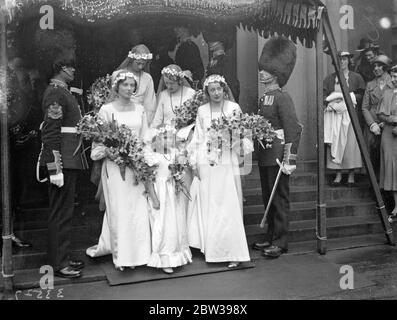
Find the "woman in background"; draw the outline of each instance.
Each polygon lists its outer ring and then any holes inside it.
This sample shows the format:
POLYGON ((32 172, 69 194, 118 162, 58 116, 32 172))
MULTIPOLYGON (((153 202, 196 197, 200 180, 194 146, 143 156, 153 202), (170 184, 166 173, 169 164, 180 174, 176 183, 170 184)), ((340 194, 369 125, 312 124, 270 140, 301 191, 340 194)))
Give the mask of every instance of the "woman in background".
POLYGON ((135 103, 140 104, 144 106, 147 117, 148 125, 152 122, 154 115, 156 111, 156 98, 153 80, 150 74, 144 71, 145 68, 148 62, 152 59, 152 55, 147 47, 143 44, 139 44, 131 49, 127 57, 121 64, 117 69, 119 70, 124 69, 128 70, 134 74, 137 80, 137 86, 136 91, 131 98, 135 103))
MULTIPOLYGON (((343 102, 343 98, 338 98, 335 100, 331 100, 335 95, 330 95, 333 93, 341 93, 341 87, 335 72, 324 78, 323 94, 326 107, 326 112, 343 112, 347 113, 346 116, 347 125, 346 132, 346 143, 343 149, 343 154, 335 161, 333 152, 331 150, 331 146, 328 146, 327 151, 327 168, 336 170, 336 176, 332 183, 333 186, 340 186, 341 184, 343 170, 349 170, 347 185, 350 186, 354 186, 355 182, 355 169, 358 169, 362 167, 362 162, 361 155, 354 131, 347 112, 346 105, 343 103, 343 110, 339 110, 335 111, 331 103, 337 102, 339 106, 341 102, 343 102)), ((339 52, 341 70, 345 78, 349 88, 349 92, 353 93, 356 105, 360 105, 365 88, 365 84, 364 81, 360 75, 349 70, 349 60, 352 55, 348 52, 339 52)), ((339 149, 334 146, 332 148, 339 149)))
POLYGON ((393 217, 397 215, 397 65, 394 65, 390 71, 393 88, 389 88, 385 91, 377 112, 378 118, 385 123, 384 129, 383 129, 381 141, 380 170, 380 188, 386 191, 392 191, 394 200, 394 208, 392 212, 393 217))

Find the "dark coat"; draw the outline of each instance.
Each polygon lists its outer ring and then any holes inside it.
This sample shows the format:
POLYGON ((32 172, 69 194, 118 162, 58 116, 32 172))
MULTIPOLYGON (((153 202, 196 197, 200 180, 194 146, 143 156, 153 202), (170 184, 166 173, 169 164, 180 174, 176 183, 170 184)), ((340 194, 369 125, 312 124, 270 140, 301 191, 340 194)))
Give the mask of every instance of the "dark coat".
MULTIPOLYGON (((292 100, 288 93, 280 89, 266 93, 260 100, 258 114, 266 118, 271 124, 275 130, 284 129, 284 135, 285 143, 292 143, 291 150, 291 154, 297 154, 299 144, 301 135, 302 127, 298 121, 293 101, 292 100)), ((281 163, 283 159, 284 153, 284 145, 280 139, 275 138, 272 145, 272 148, 264 149, 259 145, 256 146, 258 154, 258 164, 261 166, 273 166, 277 165, 276 160, 277 157, 281 163)))
POLYGON ((236 75, 231 71, 230 64, 228 60, 228 56, 224 53, 213 58, 214 62, 212 65, 208 66, 206 76, 207 77, 211 75, 216 74, 220 75, 224 77, 232 92, 234 98, 236 102, 238 102, 240 93, 240 85, 239 81, 236 75))
POLYGON ((200 52, 197 46, 194 42, 190 40, 186 40, 181 44, 177 50, 175 58, 175 63, 183 69, 181 70, 190 70, 193 75, 193 80, 201 82, 204 76, 204 67, 201 59, 200 52))
POLYGON ((379 79, 377 78, 369 82, 367 85, 364 96, 362 106, 362 111, 367 125, 370 126, 375 122, 379 122, 377 115, 378 106, 384 94, 385 90, 393 88, 391 81, 391 77, 388 75, 385 76, 386 84, 383 89, 380 88, 379 83, 379 79))
MULTIPOLYGON (((361 105, 361 102, 364 94, 365 88, 365 83, 362 77, 357 73, 350 71, 349 70, 349 75, 348 82, 349 92, 353 92, 356 95, 357 105, 361 105)), ((335 91, 335 85, 336 73, 332 73, 325 78, 323 82, 323 98, 325 102, 326 97, 335 91)))

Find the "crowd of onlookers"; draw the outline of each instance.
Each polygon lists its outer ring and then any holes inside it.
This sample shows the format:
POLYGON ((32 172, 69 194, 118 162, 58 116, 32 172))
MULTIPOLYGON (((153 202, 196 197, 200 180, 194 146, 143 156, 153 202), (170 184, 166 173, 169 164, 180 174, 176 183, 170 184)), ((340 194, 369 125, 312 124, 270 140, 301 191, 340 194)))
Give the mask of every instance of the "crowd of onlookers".
MULTIPOLYGON (((376 175, 386 201, 390 205, 392 215, 397 215, 397 116, 396 92, 397 82, 397 63, 393 64, 391 59, 382 52, 377 44, 367 39, 361 39, 360 44, 357 49, 358 54, 355 58, 349 51, 339 51, 340 67, 348 85, 351 97, 360 122, 364 137, 376 175)), ((362 166, 362 159, 358 145, 336 73, 327 76, 324 80, 324 105, 325 109, 324 116, 324 138, 327 145, 327 168, 336 170, 336 176, 330 185, 337 186, 342 184, 342 172, 348 170, 347 186, 352 186, 356 185, 355 174, 362 166)))

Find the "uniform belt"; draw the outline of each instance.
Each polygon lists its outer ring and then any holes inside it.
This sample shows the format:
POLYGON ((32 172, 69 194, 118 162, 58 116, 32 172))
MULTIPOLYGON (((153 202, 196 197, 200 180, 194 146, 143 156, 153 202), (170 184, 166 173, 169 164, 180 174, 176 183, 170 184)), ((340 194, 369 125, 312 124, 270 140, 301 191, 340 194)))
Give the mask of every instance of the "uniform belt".
POLYGON ((77 131, 76 127, 61 127, 61 133, 77 133, 77 131))

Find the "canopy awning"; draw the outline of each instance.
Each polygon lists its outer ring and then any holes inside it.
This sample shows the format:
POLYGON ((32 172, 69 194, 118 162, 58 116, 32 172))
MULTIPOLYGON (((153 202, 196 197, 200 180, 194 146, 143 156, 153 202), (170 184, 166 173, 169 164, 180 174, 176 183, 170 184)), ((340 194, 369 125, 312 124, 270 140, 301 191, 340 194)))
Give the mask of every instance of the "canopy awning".
POLYGON ((183 21, 197 24, 207 28, 216 25, 228 25, 241 26, 247 30, 254 31, 266 38, 276 33, 290 37, 295 43, 297 38, 307 47, 312 47, 321 12, 325 8, 320 0, 7 0, 7 10, 10 21, 22 16, 27 16, 39 13, 38 7, 47 4, 52 6, 57 13, 66 16, 80 24, 103 24, 119 19, 129 18, 136 21, 148 21, 160 19, 168 19, 172 23, 183 21))

